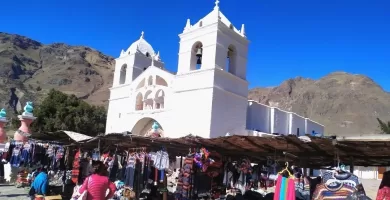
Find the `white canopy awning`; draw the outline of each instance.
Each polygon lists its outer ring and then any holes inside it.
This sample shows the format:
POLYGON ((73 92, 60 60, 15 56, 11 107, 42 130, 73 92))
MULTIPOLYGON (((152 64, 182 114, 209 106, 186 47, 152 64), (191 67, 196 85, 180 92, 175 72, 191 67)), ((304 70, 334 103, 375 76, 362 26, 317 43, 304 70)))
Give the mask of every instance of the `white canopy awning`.
POLYGON ((80 133, 69 131, 62 130, 62 132, 63 132, 69 136, 67 137, 69 137, 73 140, 77 142, 88 140, 93 138, 93 137, 85 135, 80 133))

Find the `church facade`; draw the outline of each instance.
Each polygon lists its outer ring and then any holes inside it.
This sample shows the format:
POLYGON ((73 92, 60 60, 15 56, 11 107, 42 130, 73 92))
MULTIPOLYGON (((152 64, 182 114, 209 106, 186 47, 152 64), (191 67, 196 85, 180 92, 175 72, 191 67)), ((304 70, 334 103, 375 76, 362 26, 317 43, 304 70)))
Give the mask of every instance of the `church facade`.
POLYGON ((182 137, 190 134, 208 138, 235 134, 240 135, 250 135, 256 132, 287 134, 303 134, 312 133, 323 134, 324 128, 323 126, 307 118, 248 100, 248 83, 246 79, 248 50, 249 40, 246 38, 244 24, 239 31, 221 12, 217 1, 214 10, 193 25, 188 18, 184 31, 179 35, 180 41, 177 73, 173 73, 166 70, 158 52, 145 40, 144 33, 126 51, 122 50, 116 61, 113 84, 110 90, 109 108, 107 118, 106 134, 129 131, 133 134, 142 135, 147 135, 158 132, 160 136, 173 138, 182 137))

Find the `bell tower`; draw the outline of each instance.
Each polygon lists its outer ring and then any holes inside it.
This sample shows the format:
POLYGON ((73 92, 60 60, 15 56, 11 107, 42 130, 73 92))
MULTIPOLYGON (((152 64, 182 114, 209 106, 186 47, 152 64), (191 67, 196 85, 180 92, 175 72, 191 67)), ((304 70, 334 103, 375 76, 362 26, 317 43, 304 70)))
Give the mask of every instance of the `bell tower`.
POLYGON ((179 120, 187 119, 181 123, 190 128, 197 133, 191 133, 205 138, 223 136, 227 133, 238 134, 244 132, 246 125, 246 119, 248 87, 248 83, 246 80, 246 67, 249 41, 246 39, 244 24, 239 31, 226 17, 220 10, 218 0, 216 0, 214 8, 209 14, 192 25, 190 19, 188 19, 183 31, 179 36, 180 40, 178 64, 178 68, 174 86, 176 103, 178 107, 177 116, 182 116, 179 120), (192 122, 196 122, 195 127, 192 122))
POLYGON ((178 67, 178 74, 181 74, 200 69, 210 69, 217 68, 228 71, 244 80, 246 79, 246 63, 247 51, 249 42, 246 37, 244 25, 242 25, 241 30, 237 30, 233 25, 221 12, 219 6, 219 1, 217 0, 213 11, 193 25, 192 26, 189 18, 183 31, 179 36, 180 38, 179 56, 178 67))

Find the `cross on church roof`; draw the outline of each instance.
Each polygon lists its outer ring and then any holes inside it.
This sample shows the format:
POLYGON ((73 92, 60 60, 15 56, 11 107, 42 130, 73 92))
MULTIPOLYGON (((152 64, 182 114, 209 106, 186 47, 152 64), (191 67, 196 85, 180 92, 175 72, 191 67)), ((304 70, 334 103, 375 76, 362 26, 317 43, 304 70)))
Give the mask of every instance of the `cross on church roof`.
POLYGON ((215 5, 214 9, 218 9, 219 7, 219 0, 217 0, 215 1, 215 5))
POLYGON ((143 39, 144 37, 144 31, 141 32, 141 37, 139 37, 143 39))

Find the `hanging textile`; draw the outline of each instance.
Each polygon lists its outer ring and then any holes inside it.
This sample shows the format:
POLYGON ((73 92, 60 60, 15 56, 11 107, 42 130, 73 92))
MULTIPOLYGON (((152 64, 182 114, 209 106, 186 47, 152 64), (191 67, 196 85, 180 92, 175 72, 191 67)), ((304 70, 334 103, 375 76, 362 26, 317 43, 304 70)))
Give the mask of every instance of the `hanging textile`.
POLYGON ((317 186, 313 194, 313 200, 340 199, 346 199, 350 195, 356 192, 358 187, 362 187, 359 180, 357 176, 351 173, 342 171, 336 172, 338 171, 326 171, 323 175, 322 183, 317 186))
POLYGON ((304 177, 302 173, 302 170, 298 168, 294 168, 293 170, 294 172, 294 176, 296 195, 296 199, 299 200, 310 200, 310 183, 307 177, 304 177))
POLYGON ((294 178, 287 178, 280 175, 279 174, 277 181, 278 181, 276 185, 275 190, 274 200, 295 200, 295 185, 294 178))
POLYGON ((54 142, 44 143, 32 140, 25 142, 11 140, 11 141, 1 145, 0 148, 0 160, 4 163, 10 162, 11 167, 17 168, 22 167, 40 167, 45 166, 51 169, 56 170, 65 168, 64 163, 64 150, 62 146, 54 142))
POLYGON ((75 158, 73 162, 72 177, 72 181, 74 184, 78 184, 79 180, 77 179, 79 179, 79 175, 80 171, 79 172, 80 164, 80 155, 81 153, 79 149, 77 149, 76 152, 75 156, 74 156, 75 158))
POLYGON ((277 179, 277 183, 275 189, 274 200, 294 200, 296 199, 295 192, 295 182, 294 177, 288 168, 288 163, 286 163, 286 168, 282 170, 279 174, 277 179), (282 175, 286 173, 288 174, 286 175, 282 175))
POLYGON ((185 158, 182 169, 180 169, 180 172, 178 177, 178 181, 176 189, 176 198, 179 199, 190 199, 191 195, 190 194, 192 182, 192 177, 194 162, 194 155, 192 154, 190 154, 185 158))
MULTIPOLYGON (((154 163, 153 162, 154 167, 158 170, 160 175, 159 180, 160 183, 162 183, 164 179, 165 169, 168 169, 169 167, 169 156, 167 152, 166 152, 164 148, 161 149, 163 150, 158 151, 154 154, 151 155, 152 159, 154 163)), ((155 181, 156 182, 157 182, 156 178, 155 181)))

